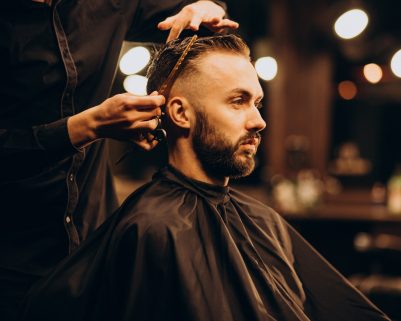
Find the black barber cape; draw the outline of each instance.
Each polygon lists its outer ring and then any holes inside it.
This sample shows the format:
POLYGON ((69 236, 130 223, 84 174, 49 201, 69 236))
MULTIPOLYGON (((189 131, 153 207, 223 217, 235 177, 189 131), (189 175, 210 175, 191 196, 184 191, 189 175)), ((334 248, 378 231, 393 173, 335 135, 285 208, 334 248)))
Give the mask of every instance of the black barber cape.
POLYGON ((211 185, 189 179, 169 166, 157 173, 151 181, 129 197, 117 213, 110 219, 73 255, 61 263, 51 276, 36 285, 29 293, 25 303, 24 320, 58 320, 161 321, 217 321, 302 320, 337 321, 390 320, 366 299, 275 212, 263 204, 231 188, 211 185))

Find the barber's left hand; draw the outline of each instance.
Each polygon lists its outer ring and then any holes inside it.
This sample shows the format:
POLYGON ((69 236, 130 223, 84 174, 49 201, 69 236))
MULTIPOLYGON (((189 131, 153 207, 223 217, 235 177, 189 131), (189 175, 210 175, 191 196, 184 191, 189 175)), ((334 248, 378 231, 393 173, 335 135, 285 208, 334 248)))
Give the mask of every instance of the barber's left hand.
POLYGON ((205 1, 201 0, 186 6, 177 14, 169 17, 157 25, 160 30, 171 30, 166 42, 178 38, 181 33, 184 29, 190 29, 194 31, 197 31, 201 25, 206 27, 214 32, 222 32, 225 28, 236 29, 240 25, 236 22, 228 19, 224 19, 225 12, 222 7, 211 1, 205 1))

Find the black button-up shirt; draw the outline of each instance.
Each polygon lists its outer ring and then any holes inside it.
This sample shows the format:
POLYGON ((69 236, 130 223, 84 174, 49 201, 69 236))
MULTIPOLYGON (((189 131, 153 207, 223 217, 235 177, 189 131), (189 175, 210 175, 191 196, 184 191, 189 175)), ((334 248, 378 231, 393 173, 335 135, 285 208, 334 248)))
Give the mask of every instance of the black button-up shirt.
MULTIPOLYGON (((66 123, 68 117, 105 100, 109 94, 121 46, 124 39, 140 41, 152 41, 159 21, 176 12, 189 1, 171 0, 54 0, 52 7, 27 0, 2 1, 0 8, 0 205, 0 302, 8 302, 1 297, 8 291, 18 290, 17 280, 35 278, 45 274, 58 262, 72 251, 113 212, 117 205, 109 168, 105 140, 99 141, 79 151, 70 144, 66 123)), ((159 32, 158 41, 168 36, 159 32)))

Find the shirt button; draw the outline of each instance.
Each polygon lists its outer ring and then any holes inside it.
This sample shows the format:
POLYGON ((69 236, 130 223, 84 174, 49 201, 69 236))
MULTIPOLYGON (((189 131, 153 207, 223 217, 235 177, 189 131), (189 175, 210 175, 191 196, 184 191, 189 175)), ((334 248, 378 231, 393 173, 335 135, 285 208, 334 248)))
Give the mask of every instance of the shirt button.
POLYGON ((71 92, 66 92, 64 96, 66 99, 69 99, 71 94, 69 93, 71 92))
POLYGON ((72 182, 74 179, 74 175, 72 174, 69 175, 69 180, 72 182))
POLYGON ((68 215, 65 219, 66 223, 70 223, 71 221, 71 219, 68 215))

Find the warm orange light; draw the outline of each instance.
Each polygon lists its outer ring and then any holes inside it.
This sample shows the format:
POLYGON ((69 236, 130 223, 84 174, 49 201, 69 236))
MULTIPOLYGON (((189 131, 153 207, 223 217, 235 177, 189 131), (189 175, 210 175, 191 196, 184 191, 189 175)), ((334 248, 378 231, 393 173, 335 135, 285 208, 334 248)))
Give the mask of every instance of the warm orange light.
POLYGON ((344 99, 346 100, 350 100, 354 98, 356 96, 357 92, 357 88, 355 84, 351 81, 347 80, 339 83, 338 88, 339 95, 344 99))
POLYGON ((365 65, 363 69, 363 73, 365 77, 369 82, 374 84, 379 82, 382 78, 383 76, 383 72, 380 66, 376 64, 372 63, 365 65))

